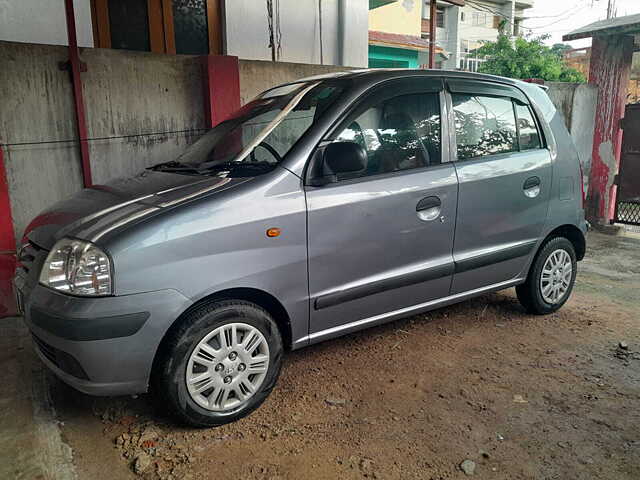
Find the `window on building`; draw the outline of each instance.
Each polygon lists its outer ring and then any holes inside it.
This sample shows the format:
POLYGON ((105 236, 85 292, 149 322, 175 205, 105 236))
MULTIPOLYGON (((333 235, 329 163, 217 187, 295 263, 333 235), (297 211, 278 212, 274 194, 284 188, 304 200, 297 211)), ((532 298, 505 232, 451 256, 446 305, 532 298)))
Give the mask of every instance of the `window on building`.
POLYGON ((514 24, 514 34, 515 36, 519 36, 520 34, 520 26, 521 22, 519 19, 515 19, 514 24))
POLYGON ((477 26, 486 26, 487 24, 487 18, 488 14, 484 12, 474 11, 472 15, 472 25, 477 26))
POLYGON ((532 112, 529 106, 520 104, 515 101, 517 123, 519 136, 518 135, 520 150, 529 150, 541 148, 541 138, 532 112))
POLYGON ((517 151, 518 145, 516 121, 513 104, 511 98, 461 94, 452 94, 456 131, 458 160, 462 160, 484 156, 517 151))
POLYGON ((91 4, 95 46, 102 48, 108 48, 147 51, 159 53, 199 54, 222 54, 221 37, 222 28, 221 21, 221 0, 90 0, 91 4))
POLYGON ((111 48, 144 51, 150 51, 149 25, 148 20, 147 0, 108 0, 108 10, 109 16, 111 48))
POLYGON ((440 7, 437 7, 436 22, 436 26, 439 28, 444 28, 445 26, 445 12, 444 8, 440 7))
POLYGON ((466 16, 464 11, 461 11, 460 14, 460 21, 461 23, 465 23, 466 19, 466 16))
POLYGON ((424 167, 441 163, 441 122, 439 96, 434 93, 403 95, 365 106, 357 111, 354 118, 347 120, 347 126, 336 136, 335 141, 354 141, 364 147, 367 153, 367 168, 358 176, 366 176, 424 167))
POLYGON ((421 21, 421 38, 426 39, 428 39, 430 35, 430 20, 425 18, 424 17, 421 21))
POLYGON ((173 0, 173 12, 176 54, 208 54, 209 50, 208 25, 207 19, 206 4, 206 0, 173 0))

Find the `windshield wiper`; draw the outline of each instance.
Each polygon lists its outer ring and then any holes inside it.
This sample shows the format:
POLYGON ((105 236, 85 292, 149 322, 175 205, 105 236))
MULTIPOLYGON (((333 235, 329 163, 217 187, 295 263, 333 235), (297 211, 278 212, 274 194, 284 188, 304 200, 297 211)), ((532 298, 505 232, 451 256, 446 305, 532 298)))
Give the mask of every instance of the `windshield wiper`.
POLYGON ((151 167, 147 168, 148 170, 168 172, 201 174, 201 171, 196 168, 181 163, 176 161, 171 161, 167 162, 154 165, 151 167))

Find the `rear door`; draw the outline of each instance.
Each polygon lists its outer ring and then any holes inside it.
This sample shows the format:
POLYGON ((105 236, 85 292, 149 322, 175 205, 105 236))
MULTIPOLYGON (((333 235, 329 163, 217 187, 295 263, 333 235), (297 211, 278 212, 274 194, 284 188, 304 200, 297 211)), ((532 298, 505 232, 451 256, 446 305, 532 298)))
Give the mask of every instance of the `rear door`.
POLYGON ((448 161, 448 142, 441 142, 446 133, 442 126, 441 103, 444 99, 442 79, 422 78, 387 82, 362 100, 324 141, 353 141, 361 144, 367 152, 367 167, 354 177, 338 178, 338 182, 319 187, 307 186, 309 282, 311 301, 310 338, 315 341, 386 320, 396 314, 415 310, 420 304, 448 295, 453 271, 452 253, 457 193, 457 181, 454 166, 448 161))
POLYGON ((452 107, 455 135, 455 166, 459 181, 458 208, 453 254, 456 268, 451 293, 454 294, 508 282, 527 273, 523 271, 542 232, 546 220, 550 196, 552 176, 551 154, 545 147, 536 118, 525 95, 515 88, 506 85, 464 80, 450 80, 448 86, 452 107))

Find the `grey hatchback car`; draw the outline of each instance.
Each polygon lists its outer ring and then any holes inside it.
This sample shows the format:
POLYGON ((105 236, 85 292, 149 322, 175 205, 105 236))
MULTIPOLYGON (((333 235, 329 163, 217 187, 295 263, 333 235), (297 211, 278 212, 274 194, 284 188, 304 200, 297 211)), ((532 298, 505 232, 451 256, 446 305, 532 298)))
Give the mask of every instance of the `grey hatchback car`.
POLYGON ((514 80, 460 72, 405 70, 367 70, 306 79, 269 89, 193 143, 175 160, 150 167, 137 176, 86 189, 42 213, 26 228, 14 284, 39 357, 61 379, 82 392, 98 395, 135 394, 151 390, 155 398, 184 422, 200 426, 220 425, 246 416, 264 401, 278 379, 284 352, 396 319, 514 286, 525 310, 542 315, 559 309, 569 298, 585 247, 582 175, 576 150, 560 116, 542 88, 514 80))

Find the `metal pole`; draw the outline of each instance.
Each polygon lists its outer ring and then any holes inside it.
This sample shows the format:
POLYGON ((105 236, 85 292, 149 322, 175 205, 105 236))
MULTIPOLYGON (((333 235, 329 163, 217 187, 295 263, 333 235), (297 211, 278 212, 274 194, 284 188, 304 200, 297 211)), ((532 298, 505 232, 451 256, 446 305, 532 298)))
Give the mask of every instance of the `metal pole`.
POLYGON ((84 187, 90 187, 92 184, 92 178, 89 152, 87 138, 88 138, 81 76, 81 63, 77 41, 74 9, 73 0, 65 0, 65 9, 69 48, 69 60, 74 98, 77 129, 80 146, 81 161, 84 187))
POLYGON ((346 22, 347 10, 348 12, 347 0, 339 0, 338 5, 338 61, 339 65, 343 66, 347 66, 347 58, 346 51, 347 47, 346 32, 347 26, 346 22))
POLYGON ((437 13, 436 4, 436 0, 430 0, 430 21, 429 44, 429 69, 435 69, 435 58, 436 36, 436 17, 437 13))
POLYGON ((510 17, 511 27, 510 25, 511 35, 511 41, 513 42, 515 39, 516 34, 515 29, 515 1, 517 0, 512 0, 511 2, 510 17))

